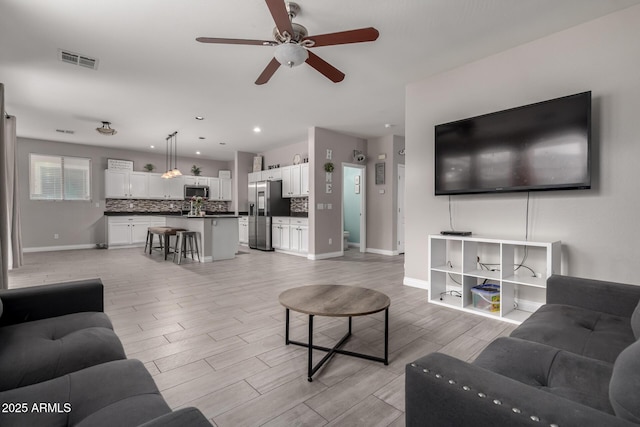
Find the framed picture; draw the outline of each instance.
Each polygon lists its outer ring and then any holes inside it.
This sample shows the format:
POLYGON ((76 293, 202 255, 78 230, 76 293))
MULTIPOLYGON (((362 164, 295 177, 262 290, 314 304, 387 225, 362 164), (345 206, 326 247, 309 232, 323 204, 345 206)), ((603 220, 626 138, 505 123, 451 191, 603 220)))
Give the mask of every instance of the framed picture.
POLYGON ((262 163, 263 157, 261 156, 255 156, 253 160, 253 172, 263 171, 262 170, 262 163))
POLYGON ((376 163, 375 166, 375 184, 378 185, 384 185, 385 183, 385 163, 376 163))

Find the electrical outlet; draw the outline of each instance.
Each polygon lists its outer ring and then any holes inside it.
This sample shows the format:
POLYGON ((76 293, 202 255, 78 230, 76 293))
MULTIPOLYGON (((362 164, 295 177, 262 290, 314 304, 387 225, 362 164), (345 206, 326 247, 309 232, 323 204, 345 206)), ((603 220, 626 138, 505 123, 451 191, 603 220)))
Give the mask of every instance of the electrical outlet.
POLYGON ((170 208, 174 208, 174 204, 172 202, 170 205, 170 208))
POLYGON ((54 234, 54 239, 59 239, 59 234, 55 233, 57 234, 54 234))
POLYGON ((330 238, 328 239, 329 245, 332 245, 332 238, 330 238))
POLYGON ((133 203, 130 203, 129 206, 129 208, 133 208, 133 203))
POLYGON ((331 160, 332 158, 332 151, 331 149, 327 149, 326 152, 326 158, 327 160, 331 160))

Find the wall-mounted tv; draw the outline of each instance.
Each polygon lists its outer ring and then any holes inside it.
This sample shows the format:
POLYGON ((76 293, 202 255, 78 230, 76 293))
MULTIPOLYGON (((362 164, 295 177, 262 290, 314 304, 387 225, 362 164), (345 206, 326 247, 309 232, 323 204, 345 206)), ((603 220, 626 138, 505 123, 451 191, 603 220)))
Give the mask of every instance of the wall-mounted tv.
POLYGON ((545 190, 586 189, 591 188, 590 157, 591 133, 591 91, 577 94, 435 126, 435 195, 445 195, 545 190))

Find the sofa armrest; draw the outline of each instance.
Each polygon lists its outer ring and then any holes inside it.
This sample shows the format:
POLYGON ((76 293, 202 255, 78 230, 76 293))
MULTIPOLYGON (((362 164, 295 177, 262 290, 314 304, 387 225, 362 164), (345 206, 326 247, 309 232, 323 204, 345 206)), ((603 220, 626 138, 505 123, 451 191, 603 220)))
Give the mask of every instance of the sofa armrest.
POLYGON ((640 286, 567 276, 553 275, 547 281, 547 294, 546 303, 551 304, 562 304, 575 306, 599 312, 630 318, 640 299, 640 286))
POLYGON ((7 290, 0 292, 3 305, 3 310, 0 319, 0 326, 4 326, 80 312, 104 312, 104 306, 103 285, 100 278, 91 279, 7 290))
POLYGON ((191 407, 178 410, 172 412, 156 418, 141 425, 138 427, 182 427, 186 426, 193 427, 212 427, 212 425, 198 409, 191 407))
POLYGON ((405 391, 405 414, 407 427, 426 426, 469 426, 480 427, 507 426, 514 427, 538 425, 581 426, 638 426, 601 411, 580 404, 482 368, 440 353, 433 353, 406 366, 405 391))

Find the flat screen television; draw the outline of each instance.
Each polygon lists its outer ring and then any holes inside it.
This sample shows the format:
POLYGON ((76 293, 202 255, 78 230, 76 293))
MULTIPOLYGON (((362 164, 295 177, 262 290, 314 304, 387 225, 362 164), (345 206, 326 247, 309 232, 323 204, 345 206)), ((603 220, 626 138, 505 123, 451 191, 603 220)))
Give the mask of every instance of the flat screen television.
POLYGON ((439 125, 435 126, 435 195, 445 195, 546 190, 587 189, 591 187, 590 159, 591 131, 591 91, 439 125))

